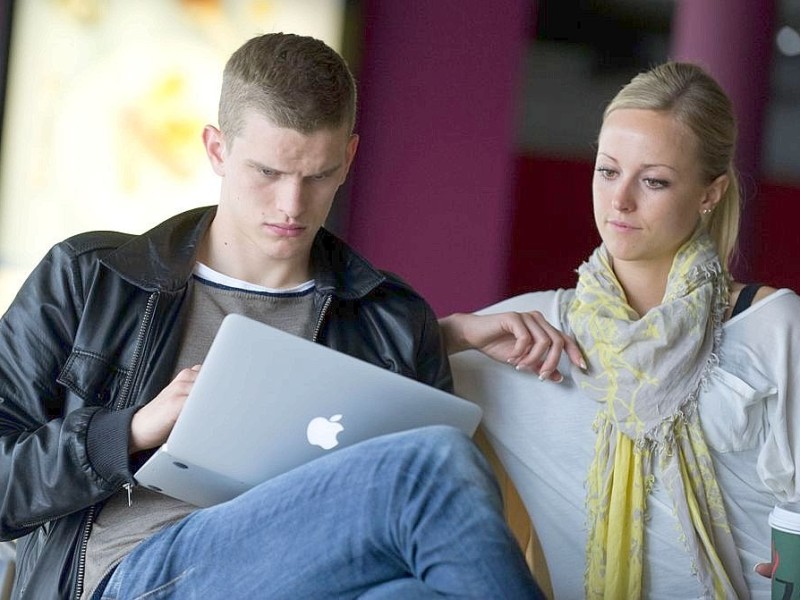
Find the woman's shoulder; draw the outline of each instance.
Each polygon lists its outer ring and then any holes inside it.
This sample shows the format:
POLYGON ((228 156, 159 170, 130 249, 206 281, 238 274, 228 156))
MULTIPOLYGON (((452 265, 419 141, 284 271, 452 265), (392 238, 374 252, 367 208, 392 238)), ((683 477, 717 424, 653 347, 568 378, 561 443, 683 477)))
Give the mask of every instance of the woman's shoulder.
POLYGON ((800 309, 800 297, 792 290, 788 288, 778 288, 760 284, 745 284, 734 282, 732 286, 728 319, 732 321, 741 319, 747 316, 754 316, 760 314, 769 314, 771 319, 782 313, 786 312, 796 315, 796 311, 800 309))

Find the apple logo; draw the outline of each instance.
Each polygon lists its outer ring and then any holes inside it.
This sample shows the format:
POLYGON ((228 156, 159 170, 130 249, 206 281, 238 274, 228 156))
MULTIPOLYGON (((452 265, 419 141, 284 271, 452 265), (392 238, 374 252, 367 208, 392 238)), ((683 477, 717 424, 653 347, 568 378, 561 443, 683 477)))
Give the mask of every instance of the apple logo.
POLYGON ((336 414, 329 418, 317 417, 311 420, 307 427, 307 438, 309 443, 328 450, 338 445, 337 436, 344 428, 339 421, 343 418, 341 414, 336 414))

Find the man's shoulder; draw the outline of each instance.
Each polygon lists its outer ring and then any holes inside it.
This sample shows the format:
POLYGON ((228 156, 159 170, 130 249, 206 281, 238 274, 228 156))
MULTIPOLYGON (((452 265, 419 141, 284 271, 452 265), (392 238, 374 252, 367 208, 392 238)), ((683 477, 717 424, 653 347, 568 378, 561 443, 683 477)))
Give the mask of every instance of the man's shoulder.
POLYGON ((114 250, 134 237, 132 234, 115 231, 90 231, 77 234, 69 237, 56 245, 56 248, 62 248, 75 255, 79 255, 101 251, 114 250))
POLYGON ((368 297, 381 302, 385 302, 392 299, 410 306, 419 306, 417 307, 428 309, 428 304, 426 300, 413 286, 400 276, 394 272, 383 270, 377 270, 383 277, 381 284, 376 287, 368 297))
POLYGON ((382 274, 384 279, 382 286, 394 293, 409 294, 413 296, 421 297, 419 293, 413 288, 414 287, 399 275, 393 272, 381 269, 377 271, 382 274))

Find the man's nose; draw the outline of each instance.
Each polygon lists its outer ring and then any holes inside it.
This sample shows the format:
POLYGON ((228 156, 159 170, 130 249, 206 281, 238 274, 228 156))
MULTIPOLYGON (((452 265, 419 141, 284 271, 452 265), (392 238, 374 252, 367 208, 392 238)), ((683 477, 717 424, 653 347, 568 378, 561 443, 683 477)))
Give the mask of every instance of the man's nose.
POLYGON ((303 186, 302 182, 290 179, 288 179, 281 184, 278 194, 277 203, 277 208, 289 218, 297 218, 303 211, 303 186))

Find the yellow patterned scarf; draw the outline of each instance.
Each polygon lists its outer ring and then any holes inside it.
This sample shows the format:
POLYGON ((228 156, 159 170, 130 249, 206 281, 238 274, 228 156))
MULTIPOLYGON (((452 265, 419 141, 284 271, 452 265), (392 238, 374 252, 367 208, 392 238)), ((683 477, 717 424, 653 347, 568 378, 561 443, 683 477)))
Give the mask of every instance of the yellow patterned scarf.
POLYGON ((566 307, 568 324, 584 352, 590 368, 585 374, 576 369, 574 375, 585 394, 602 405, 595 423, 597 435, 594 460, 587 479, 588 540, 587 545, 586 597, 590 599, 641 599, 646 500, 654 479, 652 462, 658 460, 660 476, 670 496, 681 528, 681 537, 691 557, 694 570, 708 598, 748 598, 748 592, 696 408, 698 392, 716 359, 721 333, 721 323, 727 301, 727 280, 708 234, 699 229, 677 253, 670 272, 663 302, 640 318, 629 305, 612 269, 607 250, 601 245, 579 269, 579 279, 574 298, 566 307))

